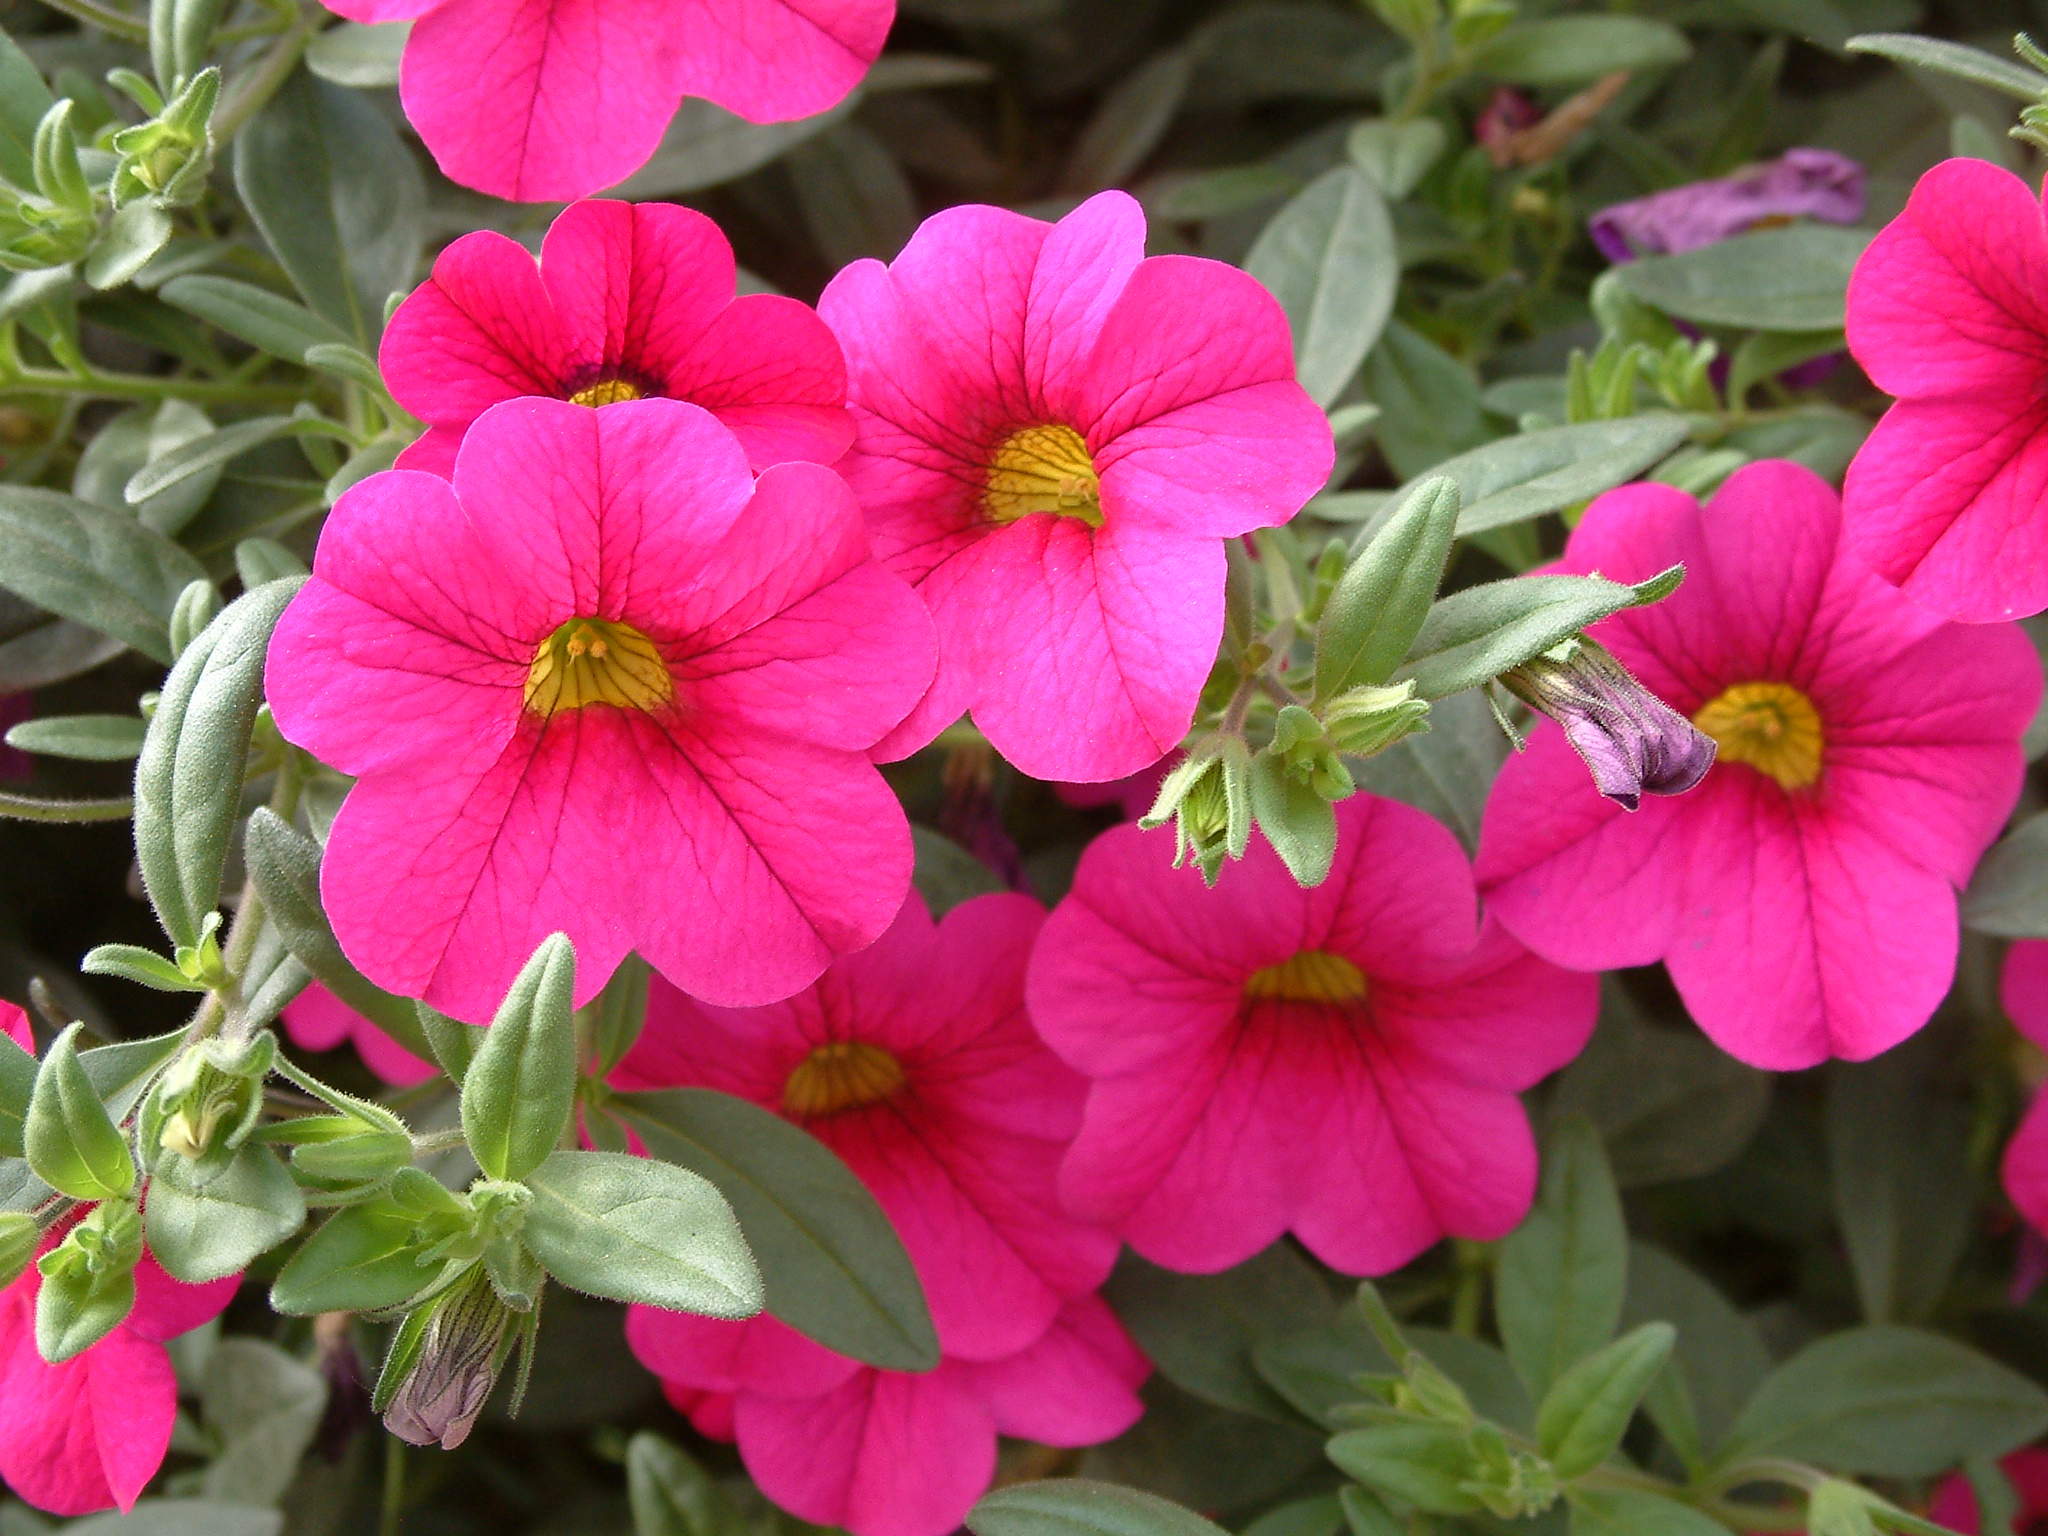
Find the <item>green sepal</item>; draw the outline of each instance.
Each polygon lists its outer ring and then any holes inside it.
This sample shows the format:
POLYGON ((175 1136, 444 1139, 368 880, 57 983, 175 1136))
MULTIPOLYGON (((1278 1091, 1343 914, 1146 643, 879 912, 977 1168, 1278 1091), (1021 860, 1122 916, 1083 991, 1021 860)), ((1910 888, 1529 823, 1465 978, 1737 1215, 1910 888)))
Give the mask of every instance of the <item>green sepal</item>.
POLYGON ((133 1308, 135 1297, 134 1267, 143 1253, 142 1220, 134 1205, 110 1200, 95 1207, 57 1247, 37 1261, 42 1279, 37 1291, 35 1331, 38 1350, 47 1364, 58 1364, 85 1351, 120 1324, 133 1308))
POLYGON ((125 1199, 135 1188, 137 1171, 124 1137, 111 1119, 77 1055, 76 1042, 83 1025, 73 1023, 58 1037, 40 1064, 23 1127, 24 1153, 34 1173, 52 1188, 75 1199, 101 1201, 125 1199))
POLYGON ((480 1168, 491 1179, 518 1180, 540 1166, 559 1145, 573 1110, 577 1071, 573 1011, 575 953, 566 935, 557 933, 544 940, 513 982, 462 1081, 461 1111, 464 1134, 480 1168))

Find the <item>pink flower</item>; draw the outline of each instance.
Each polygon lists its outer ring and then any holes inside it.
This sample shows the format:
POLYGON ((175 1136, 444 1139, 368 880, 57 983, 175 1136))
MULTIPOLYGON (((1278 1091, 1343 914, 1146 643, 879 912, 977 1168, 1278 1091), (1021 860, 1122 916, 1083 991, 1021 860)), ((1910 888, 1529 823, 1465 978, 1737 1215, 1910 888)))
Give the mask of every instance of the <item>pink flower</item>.
POLYGON ((304 1050, 322 1052, 335 1049, 345 1042, 352 1043, 366 1065, 382 1081, 397 1086, 410 1086, 437 1075, 441 1068, 410 1053, 369 1019, 357 1013, 316 981, 283 1009, 281 1017, 291 1041, 304 1050))
POLYGON ((1851 464, 1844 489, 1844 519, 1852 543, 1885 579, 1945 618, 1984 623, 2048 609, 2048 287, 2048 236, 2036 197, 2019 177, 1985 161, 1952 158, 1923 175, 1903 212, 1881 231, 1861 258, 1848 289, 1847 333, 1852 352, 1878 387, 1897 397, 1851 464))
POLYGON ((767 1007, 739 1009, 706 1006, 657 981, 643 1034, 611 1079, 622 1089, 706 1085, 762 1104, 805 1126, 847 1161, 890 1215, 922 1277, 942 1346, 950 1353, 985 1361, 1013 1354, 1039 1337, 1069 1299, 1095 1290, 1115 1262, 1115 1239, 1062 1213, 1055 1190, 1059 1158, 1078 1123, 1083 1083, 1042 1046, 1024 1010, 1024 963, 1045 916, 1031 898, 1000 893, 965 901, 937 924, 914 893, 875 945, 835 962, 809 990, 767 1007))
POLYGON ((594 410, 538 398, 493 406, 468 431, 452 479, 399 470, 368 478, 338 502, 323 531, 312 577, 282 617, 268 654, 268 696, 283 734, 357 780, 335 821, 322 869, 323 899, 344 950, 372 981, 472 1022, 487 1021, 521 963, 551 930, 576 944, 578 1002, 593 996, 629 949, 702 998, 757 1004, 807 986, 833 957, 868 945, 892 920, 908 885, 913 852, 904 813, 866 754, 927 686, 934 665, 930 624, 905 584, 872 561, 855 502, 838 477, 816 464, 780 464, 753 481, 738 439, 700 407, 659 399, 594 410))
POLYGON ((518 201, 566 200, 584 196, 622 181, 649 159, 684 96, 704 97, 754 122, 786 121, 822 112, 846 96, 879 52, 893 20, 894 0, 332 0, 329 9, 365 24, 418 18, 401 62, 400 93, 405 113, 449 178, 490 194, 518 201))
POLYGON ((1277 303, 1247 274, 1215 262, 1175 255, 1143 260, 1144 217, 1133 198, 1102 193, 1053 226, 987 206, 954 207, 927 220, 892 266, 861 260, 838 274, 819 305, 846 350, 857 440, 841 467, 861 500, 881 559, 919 587, 940 628, 940 665, 932 691, 881 748, 905 756, 968 711, 1000 753, 1039 779, 1101 781, 1137 772, 1180 743, 1216 653, 1223 621, 1224 538, 1285 521, 1325 482, 1334 457, 1328 421, 1296 383, 1287 322, 1277 303))
POLYGON ((836 341, 816 313, 796 300, 770 295, 735 296, 732 248, 714 222, 694 210, 663 204, 585 201, 567 208, 547 231, 539 265, 520 244, 489 230, 466 235, 441 252, 430 278, 400 306, 384 336, 379 364, 396 401, 430 426, 400 457, 399 466, 452 475, 456 450, 468 425, 490 405, 521 396, 548 395, 595 407, 654 395, 703 405, 737 434, 756 468, 793 459, 831 463, 851 444, 844 366, 836 341))
POLYGON ((771 1318, 730 1324, 635 1307, 628 1338, 703 1429, 735 1438, 764 1492, 803 1518, 873 1536, 937 1536, 954 1528, 990 1479, 998 1431, 1072 1445, 1110 1438, 1135 1420, 1146 1364, 1093 1293, 1115 1260, 1116 1239, 1065 1214, 1055 1192, 1059 1158, 1078 1121, 1083 1085, 1039 1042, 1023 1009, 1024 964, 1045 916, 1030 898, 1002 893, 965 901, 936 924, 915 895, 873 947, 835 962, 811 989, 777 1005, 741 1010, 700 1005, 657 981, 644 1034, 612 1078, 619 1088, 707 1085, 759 1103, 806 1127, 844 1158, 889 1215, 922 1279, 945 1360, 934 1373, 873 1370, 811 1342, 771 1318))
MULTIPOLYGON (((0 1296, 0 1476, 17 1495, 39 1508, 62 1516, 79 1515, 116 1506, 128 1510, 164 1461, 176 1414, 177 1383, 164 1342, 215 1318, 235 1296, 239 1275, 196 1286, 173 1281, 146 1254, 135 1268, 136 1302, 125 1320, 84 1352, 54 1367, 43 1360, 35 1343, 34 1317, 41 1276, 33 1262, 0 1296)), ((55 1231, 44 1242, 45 1251, 59 1240, 55 1231)))
POLYGON ((1770 460, 1738 470, 1704 509, 1676 489, 1646 483, 1601 496, 1572 535, 1561 569, 1634 581, 1683 560, 1688 580, 1664 603, 1618 615, 1593 631, 1640 680, 1718 742, 1718 758, 1698 789, 1629 814, 1600 796, 1558 729, 1544 722, 1497 780, 1485 816, 1477 871, 1492 914, 1540 955, 1581 970, 1664 962, 1694 1017, 1719 1045, 1744 1061, 1777 1071, 1875 1055, 1920 1028, 1948 988, 1959 932, 1956 893, 2016 802, 2024 766, 2019 741, 2041 691, 2040 664, 2016 626, 1971 629, 1942 623, 1878 580, 1844 546, 1839 502, 1822 480, 1798 465, 1770 460))
POLYGON ((1208 1273, 1241 1262, 1291 1230, 1325 1262, 1348 1273, 1386 1273, 1445 1235, 1497 1239, 1519 1222, 1534 1193, 1537 1155, 1518 1093, 1570 1060, 1586 1042, 1597 1010, 1597 981, 1538 960, 1492 925, 1481 930, 1471 869, 1451 832, 1423 812, 1363 793, 1339 805, 1336 864, 1324 885, 1304 891, 1262 841, 1210 890, 1194 867, 1172 868, 1172 841, 1125 824, 1102 834, 1083 855, 1071 894, 1052 915, 1032 959, 1027 991, 1033 1019, 1050 1047, 1091 1079, 1083 1125, 1061 1171, 1061 1195, 1077 1214, 1110 1224, 1141 1254, 1172 1269, 1208 1273))
POLYGON ((999 1433, 1063 1448, 1098 1444, 1127 1430, 1143 1413, 1136 1391, 1150 1367, 1106 1305, 1092 1294, 1069 1302, 1038 1341, 1006 1359, 979 1362, 947 1355, 934 1371, 921 1374, 878 1370, 834 1354, 766 1315, 743 1323, 633 1307, 626 1335, 640 1361, 661 1377, 670 1401, 707 1437, 736 1441, 747 1469, 767 1497, 804 1520, 868 1536, 941 1536, 956 1529, 993 1478, 999 1433))
MULTIPOLYGON (((2036 1230, 2048 1233, 2048 1096, 2038 1092, 2003 1155, 2004 1184, 2017 1209, 2036 1230)), ((2001 979, 2001 1002, 2005 1012, 2026 1039, 2048 1050, 2048 940, 2014 942, 2007 954, 2001 979)))
MULTIPOLYGON (((2002 1458, 2000 1466, 2021 1501, 2013 1528, 2022 1536, 2032 1536, 2048 1527, 2048 1450, 2025 1448, 2002 1458)), ((1976 1498, 1966 1477, 1959 1474, 1949 1476, 1937 1487, 1926 1518, 1965 1536, 1979 1536, 1982 1529, 1976 1498)))

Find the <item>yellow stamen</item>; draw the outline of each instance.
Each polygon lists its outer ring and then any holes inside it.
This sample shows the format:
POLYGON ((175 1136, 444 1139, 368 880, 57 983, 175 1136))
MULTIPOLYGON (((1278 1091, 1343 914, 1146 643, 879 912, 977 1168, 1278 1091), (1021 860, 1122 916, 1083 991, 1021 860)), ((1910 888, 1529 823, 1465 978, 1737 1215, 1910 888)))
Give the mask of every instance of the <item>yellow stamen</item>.
POLYGON ((859 1041, 839 1040, 815 1047, 790 1073, 781 1096, 785 1110, 798 1117, 816 1118, 876 1103, 889 1097, 904 1085, 905 1074, 894 1056, 879 1048, 859 1041))
POLYGON ((1103 526, 1099 481, 1085 441, 1074 429, 1057 423, 1027 427, 1010 435, 997 450, 989 467, 982 500, 989 517, 999 523, 1011 523, 1036 512, 1074 517, 1093 529, 1103 526))
POLYGON ((1718 743, 1720 761, 1746 763, 1787 789, 1808 788, 1820 779, 1823 763, 1824 732, 1821 717, 1810 699, 1802 691, 1782 682, 1754 682, 1734 685, 1703 706, 1693 717, 1694 724, 1718 743))
POLYGON ((592 408, 598 408, 609 405, 643 398, 643 391, 635 385, 623 379, 610 378, 599 380, 573 393, 570 397, 571 403, 592 408))
POLYGON ((591 618, 570 620, 539 645, 529 669, 524 691, 525 708, 544 717, 566 710, 600 704, 652 712, 668 704, 674 696, 674 680, 665 659, 651 638, 628 625, 591 618))
POLYGON ((1282 963, 1256 971, 1244 984, 1244 995, 1249 999, 1345 1005, 1362 1002, 1368 994, 1367 978, 1353 962, 1324 950, 1302 950, 1282 963))

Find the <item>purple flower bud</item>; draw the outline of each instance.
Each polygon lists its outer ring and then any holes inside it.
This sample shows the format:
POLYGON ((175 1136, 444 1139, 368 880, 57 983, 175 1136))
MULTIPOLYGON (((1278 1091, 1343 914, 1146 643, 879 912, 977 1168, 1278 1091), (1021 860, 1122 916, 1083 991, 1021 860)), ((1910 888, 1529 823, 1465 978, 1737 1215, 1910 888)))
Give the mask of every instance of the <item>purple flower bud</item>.
POLYGON ((1559 721, 1570 743, 1587 765, 1599 792, 1633 812, 1642 793, 1677 795, 1699 784, 1715 760, 1716 742, 1646 688, 1603 647, 1580 636, 1501 675, 1500 682, 1531 707, 1559 721))
POLYGON ((415 1363, 383 1415, 389 1432, 414 1445, 438 1444, 445 1450, 453 1450, 467 1438, 489 1395, 503 1360, 510 1314, 480 1266, 435 1304, 415 1363))
POLYGON ((1678 253, 1714 244, 1757 227, 1805 216, 1830 224, 1853 224, 1864 212, 1864 168, 1844 156, 1820 149, 1794 148, 1776 160, 1760 163, 1730 177, 1693 183, 1603 209, 1589 220, 1589 232, 1602 253, 1617 264, 1643 256, 1678 253))

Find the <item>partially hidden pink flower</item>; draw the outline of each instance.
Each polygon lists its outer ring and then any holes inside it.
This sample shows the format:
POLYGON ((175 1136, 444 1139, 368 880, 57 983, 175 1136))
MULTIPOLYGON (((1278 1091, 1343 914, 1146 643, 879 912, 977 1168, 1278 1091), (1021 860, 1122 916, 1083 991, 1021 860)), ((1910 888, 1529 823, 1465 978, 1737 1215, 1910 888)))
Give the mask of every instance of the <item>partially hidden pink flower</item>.
POLYGON ((1795 147, 1777 159, 1751 166, 1730 176, 1687 184, 1599 210, 1589 221, 1589 231, 1596 245, 1610 261, 1623 262, 1649 255, 1681 253, 1717 243, 1756 228, 1805 217, 1832 224, 1854 224, 1863 214, 1866 181, 1862 165, 1833 151, 1795 147))
POLYGON ((1942 623, 1872 575, 1845 546, 1838 499, 1821 479, 1798 465, 1769 460, 1737 470, 1705 508, 1669 486, 1631 485, 1597 499, 1573 534, 1560 569, 1635 581, 1682 560, 1688 578, 1670 599, 1600 623, 1592 632, 1648 687, 1718 742, 1718 758, 1697 789, 1629 813, 1599 796, 1560 731, 1545 721, 1497 779, 1486 811, 1477 868, 1490 913, 1539 954, 1584 971, 1664 962, 1695 1020, 1731 1055, 1774 1071, 1875 1055, 1919 1029, 1949 987, 1958 943, 1957 891, 2013 808, 2025 769, 2019 740, 2041 693, 2040 663, 2017 626, 1969 628, 1942 623))
POLYGON ((711 1086, 773 1109, 819 1136, 863 1180, 892 1221, 922 1279, 944 1360, 926 1375, 878 1370, 824 1349, 770 1318, 732 1324, 635 1307, 628 1338, 700 1426, 736 1440, 763 1492, 803 1518, 870 1536, 936 1536, 953 1529, 989 1481, 998 1431, 1072 1446, 1112 1437, 1139 1416, 1134 1391, 1148 1367, 1094 1292, 1115 1260, 1116 1238, 1065 1213, 1055 1190, 1059 1158, 1078 1121, 1084 1084, 1042 1045, 1025 1014, 1022 977, 1045 914, 1029 897, 998 893, 964 902, 936 924, 915 895, 873 947, 835 962, 811 989, 767 1008, 729 1009, 701 1005, 657 981, 644 1034, 611 1078, 617 1087, 711 1086))
MULTIPOLYGON (((2004 1185, 2016 1208, 2037 1231, 2048 1233, 2048 1096, 2038 1092, 2006 1149, 2003 1162, 2004 1185)), ((2015 942, 2008 951, 2002 972, 2000 998, 2004 1011, 2026 1040, 2048 1051, 2048 941, 2034 940, 2015 942)))
POLYGON ((545 395, 596 407, 652 396, 684 400, 707 408, 739 437, 756 469, 792 459, 831 463, 850 445, 854 429, 845 408, 845 369, 836 340, 815 312, 794 299, 762 294, 735 297, 735 264, 729 243, 713 221, 693 210, 667 204, 585 200, 563 211, 547 232, 538 264, 522 245, 490 230, 465 235, 439 254, 431 277, 399 307, 383 337, 379 365, 396 401, 430 428, 399 457, 398 466, 450 475, 464 430, 489 406, 515 397, 545 395))
POLYGON ((1020 770, 1046 780, 1104 781, 1139 771, 1179 744, 1215 657, 1223 623, 1224 538, 1286 521, 1325 482, 1334 458, 1329 422, 1296 382, 1287 321, 1275 300, 1249 275, 1220 263, 1177 255, 1144 259, 1144 214, 1131 197, 1108 191, 1052 225, 988 206, 954 207, 927 220, 892 265, 858 261, 834 278, 819 306, 845 349, 858 438, 840 468, 861 498, 880 558, 919 588, 940 629, 940 669, 930 693, 881 748, 905 756, 969 710, 985 736, 1020 770))
POLYGON ((1111 1226, 1146 1258, 1180 1271, 1216 1272, 1250 1257, 1290 1230, 1322 1260, 1349 1274, 1379 1274, 1396 1268, 1445 1235, 1497 1239, 1519 1222, 1535 1191, 1536 1153, 1519 1094, 1581 1050, 1597 1013, 1597 980, 1541 961, 1479 915, 1471 868, 1451 832, 1422 811, 1362 793, 1338 805, 1337 861, 1324 885, 1304 891, 1262 842, 1209 888, 1194 867, 1173 868, 1171 840, 1124 825, 1107 831, 1084 852, 1071 893, 1054 912, 1034 953, 1027 987, 1032 1016, 1050 1047, 1091 1080, 1083 1124, 1061 1170, 1061 1192, 1071 1210, 1111 1226))
POLYGON ((1055 786, 1056 795, 1063 803, 1078 809, 1092 809, 1107 806, 1116 806, 1125 820, 1135 820, 1146 814, 1156 800, 1161 783, 1172 766, 1170 755, 1128 776, 1106 782, 1088 783, 1060 783, 1055 786))
MULTIPOLYGON (((0 1294, 0 1478, 27 1503, 60 1516, 80 1515, 113 1507, 130 1508, 159 1468, 168 1449, 176 1413, 177 1383, 164 1342, 215 1318, 235 1296, 239 1275, 197 1286, 176 1282, 145 1254, 135 1270, 136 1300, 126 1319, 84 1352, 56 1366, 44 1362, 36 1346, 34 1317, 41 1276, 34 1262, 0 1294)), ((58 1240, 54 1232, 44 1242, 45 1251, 58 1240)))
MULTIPOLYGON (((2048 1529, 2048 1451, 2034 1446, 2011 1453, 1998 1463, 2019 1498, 2020 1504, 2011 1529, 2018 1536, 2038 1536, 2048 1529)), ((1945 1479, 1937 1488, 1927 1512, 1927 1518, 1964 1536, 1982 1536, 1982 1526, 1976 1497, 1967 1478, 1957 1473, 1945 1479)))
POLYGON ((516 201, 568 200, 615 185, 648 161, 684 96, 703 97, 754 122, 786 121, 824 111, 847 95, 879 52, 894 18, 894 0, 330 0, 329 9, 361 23, 417 19, 401 63, 400 94, 404 112, 448 177, 469 187, 516 201))
POLYGON ((315 1052, 330 1051, 346 1043, 353 1045, 367 1067, 382 1081, 397 1086, 410 1086, 437 1075, 441 1068, 412 1054, 369 1019, 356 1012, 316 981, 282 1009, 281 1016, 288 1037, 300 1048, 315 1052))
POLYGON ((659 399, 596 410, 527 398, 494 406, 468 430, 451 481, 401 469, 366 479, 338 502, 322 533, 312 576, 281 619, 269 652, 266 691, 283 735, 356 779, 335 821, 322 866, 322 897, 344 951, 375 982, 472 1022, 486 1022, 524 959, 553 930, 576 944, 578 1002, 594 995, 629 949, 698 996, 741 1005, 786 996, 886 929, 907 890, 913 854, 906 819, 866 752, 928 685, 934 660, 930 622, 906 585, 873 561, 852 494, 831 471, 810 463, 773 466, 755 482, 738 439, 700 407, 659 399))
POLYGON ((1858 553, 1915 601, 1946 617, 1978 623, 2023 616, 2048 608, 2048 234, 2038 198, 2019 177, 1986 161, 1952 158, 1922 176, 1902 213, 1877 235, 1857 265, 1848 290, 1847 333, 1852 352, 1876 386, 1897 397, 1848 468, 1844 492, 1844 520, 1858 553))
POLYGON ((994 1477, 998 1434, 1065 1448, 1111 1440, 1136 1422, 1143 1410, 1135 1391, 1151 1369, 1107 1305, 1092 1294, 1069 1302, 1036 1342, 1001 1360, 973 1361, 948 1355, 931 1373, 885 1372, 834 1354, 768 1316, 735 1323, 635 1306, 628 1317, 627 1337, 641 1362, 661 1377, 670 1400, 708 1437, 737 1442, 742 1460, 764 1494, 799 1518, 866 1536, 942 1536, 956 1529, 994 1477))

